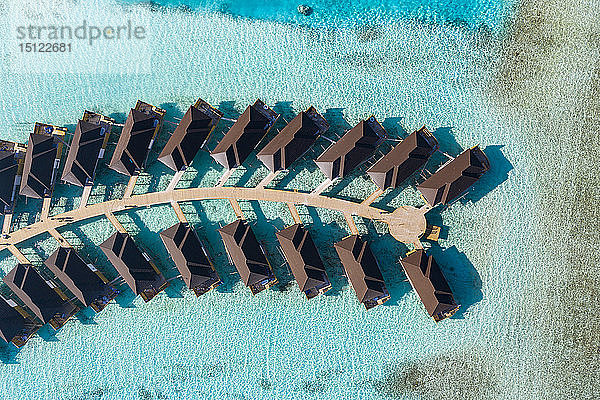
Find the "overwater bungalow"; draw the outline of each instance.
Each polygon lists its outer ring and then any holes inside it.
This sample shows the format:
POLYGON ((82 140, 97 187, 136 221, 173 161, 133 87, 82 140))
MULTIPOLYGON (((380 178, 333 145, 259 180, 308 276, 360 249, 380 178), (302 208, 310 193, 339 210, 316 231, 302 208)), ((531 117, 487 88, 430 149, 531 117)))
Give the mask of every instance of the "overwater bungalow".
POLYGON ((351 235, 334 244, 335 249, 339 256, 348 278, 355 292, 358 299, 368 310, 389 300, 390 296, 385 284, 378 264, 367 242, 362 240, 358 235, 351 235))
POLYGON ((94 311, 99 312, 104 309, 111 300, 120 292, 108 284, 107 278, 91 264, 85 262, 77 252, 73 248, 67 247, 59 247, 44 263, 55 275, 75 296, 84 306, 91 307, 94 311))
POLYGON ((376 185, 382 190, 389 188, 394 188, 400 185, 409 177, 423 167, 434 152, 439 148, 439 144, 431 132, 425 127, 423 127, 408 136, 366 171, 376 185))
POLYGON ((103 157, 114 120, 99 114, 91 112, 86 110, 82 119, 78 121, 73 138, 72 138, 62 175, 61 180, 77 186, 91 185, 93 182, 98 162, 103 157))
POLYGON ((66 128, 59 127, 40 123, 35 123, 34 132, 30 134, 25 157, 22 177, 20 187, 20 194, 32 198, 50 198, 54 187, 56 174, 59 167, 63 148, 64 138, 67 132, 66 128))
POLYGON ((325 270, 323 262, 320 256, 308 230, 304 229, 301 224, 295 224, 276 233, 279 242, 286 260, 294 276, 301 291, 310 299, 331 289, 331 284, 325 270))
POLYGON ((40 325, 36 323, 18 306, 13 302, 2 297, 0 297, 0 336, 6 343, 12 343, 18 348, 22 347, 37 330, 39 329, 40 325))
POLYGON ((217 274, 205 248, 195 232, 189 224, 180 222, 161 232, 160 235, 163 242, 187 286, 198 296, 207 292, 223 283, 217 274))
POLYGON ((138 100, 135 108, 131 109, 123 128, 113 155, 109 164, 110 168, 120 173, 130 176, 138 174, 144 167, 154 140, 161 128, 166 111, 138 100))
POLYGON ((459 308, 454 299, 453 294, 440 268, 432 256, 428 256, 424 250, 419 249, 411 252, 401 260, 401 264, 409 281, 421 300, 428 313, 436 322, 454 315, 459 308))
POLYGON ((315 108, 311 106, 307 110, 300 113, 287 124, 257 155, 258 159, 262 161, 272 173, 281 170, 287 170, 298 159, 303 156, 320 136, 329 129, 329 125, 323 116, 317 112, 315 108))
POLYGON ((116 232, 99 246, 100 248, 117 271, 131 289, 136 295, 140 295, 145 302, 149 301, 169 285, 150 257, 144 252, 139 249, 134 242, 132 237, 126 233, 116 232))
POLYGON ((35 269, 31 264, 19 264, 2 279, 14 293, 44 324, 48 323, 56 330, 60 329, 75 313, 79 311, 79 308, 69 301, 63 293, 52 283, 44 279, 35 269))
POLYGON ((373 115, 368 119, 360 122, 353 128, 344 134, 339 140, 328 147, 315 161, 317 165, 330 180, 347 176, 354 169, 370 158, 386 133, 384 129, 373 115))
POLYGON ((262 246, 256 238, 253 231, 248 223, 243 220, 240 219, 219 229, 220 234, 225 245, 226 250, 230 260, 234 264, 240 275, 245 285, 250 288, 252 294, 256 294, 276 284, 277 280, 267 259, 266 254, 262 246))
POLYGON ((240 166, 255 149, 259 142, 269 131, 278 119, 279 115, 272 110, 259 99, 252 105, 248 106, 244 112, 237 120, 217 145, 210 153, 213 158, 227 169, 232 169, 240 166))
POLYGON ((21 179, 26 151, 26 146, 18 143, 5 141, 0 140, 0 214, 4 214, 12 212, 17 191, 17 187, 20 183, 21 179))
POLYGON ((179 171, 190 166, 192 161, 200 149, 206 142, 224 114, 203 100, 199 99, 195 104, 189 107, 160 154, 158 160, 174 171, 179 171))
POLYGON ((456 200, 462 195, 475 183, 480 179, 483 174, 489 170, 490 166, 488 158, 478 146, 474 146, 448 162, 422 183, 417 186, 425 201, 432 207, 438 204, 446 205, 456 200))

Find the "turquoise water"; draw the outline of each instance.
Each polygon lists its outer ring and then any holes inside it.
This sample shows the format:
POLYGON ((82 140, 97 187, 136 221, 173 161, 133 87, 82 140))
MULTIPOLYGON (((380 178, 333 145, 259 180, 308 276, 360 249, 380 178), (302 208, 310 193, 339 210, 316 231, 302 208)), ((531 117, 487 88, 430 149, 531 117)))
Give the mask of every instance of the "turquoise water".
MULTIPOLYGON (((236 2, 224 10, 221 2, 189 3, 192 10, 96 0, 86 3, 52 2, 55 17, 66 21, 131 19, 147 27, 152 44, 110 54, 110 70, 99 64, 94 52, 30 59, 24 74, 14 74, 14 49, 9 41, 2 47, 0 137, 24 142, 35 121, 50 122, 72 128, 85 108, 111 115, 121 123, 138 98, 166 109, 169 121, 179 116, 200 96, 234 118, 258 96, 287 118, 313 104, 332 122, 331 138, 373 112, 394 136, 427 125, 437 136, 444 151, 452 154, 478 143, 485 148, 494 168, 477 186, 472 196, 431 219, 445 226, 439 246, 433 249, 462 308, 457 316, 436 325, 427 315, 396 262, 408 248, 392 240, 383 226, 356 218, 357 225, 372 243, 392 296, 389 302, 368 312, 358 303, 330 244, 348 234, 342 214, 301 206, 297 207, 323 255, 334 286, 330 294, 306 301, 281 263, 273 232, 293 222, 286 208, 276 203, 240 202, 268 250, 282 284, 253 298, 226 261, 216 229, 236 218, 226 201, 189 202, 181 206, 209 248, 225 285, 197 299, 177 282, 148 304, 125 294, 97 316, 79 316, 55 334, 44 331, 17 353, 3 349, 0 367, 0 398, 11 399, 340 399, 411 399, 416 398, 501 399, 561 397, 540 383, 549 370, 554 371, 551 335, 546 338, 539 316, 549 311, 544 278, 554 273, 536 231, 542 223, 539 210, 546 201, 535 184, 555 171, 540 173, 539 156, 529 153, 531 132, 538 132, 538 121, 498 100, 493 89, 502 59, 502 42, 477 27, 483 23, 498 32, 512 4, 502 2, 454 3, 414 2, 380 6, 355 1, 345 8, 333 2, 315 2, 314 24, 295 14, 295 2, 255 7, 236 2), (140 73, 111 71, 146 58, 150 59, 140 73), (36 67, 56 67, 60 73, 34 73, 36 67), (469 27, 445 22, 461 18, 469 27)), ((167 277, 176 275, 157 234, 177 220, 170 207, 153 207, 120 214, 118 218, 155 259, 167 277)), ((105 218, 66 226, 61 233, 113 280, 117 273, 95 247, 114 232, 105 218)), ((270 184, 275 187, 311 190, 325 178, 312 162, 305 160, 270 184)), ((47 17, 34 11, 50 5, 12 0, 0 8, 3 29, 47 17), (19 8, 26 10, 15 19, 8 12, 19 8)), ((223 171, 201 152, 179 186, 213 186, 223 171)), ((121 196, 127 180, 102 166, 91 199, 94 203, 121 196)), ((328 194, 358 200, 366 198, 376 187, 358 175, 330 189, 328 194)), ((156 162, 140 180, 135 192, 165 189, 172 174, 156 162)), ((384 194, 376 203, 383 207, 421 204, 412 184, 384 194)), ((255 185, 267 172, 254 158, 230 178, 226 185, 255 185)), ((47 235, 18 246, 35 262, 53 252, 57 244, 47 235)), ((57 187, 52 214, 77 207, 80 189, 57 187)), ((19 227, 38 219, 39 202, 19 203, 19 227)), ((4 251, 0 267, 7 273, 16 261, 4 251)), ((156 147, 167 139, 163 132, 156 147)), ((224 122, 217 135, 228 129, 224 122)))
POLYGON ((249 18, 269 20, 286 23, 295 23, 312 26, 339 25, 353 26, 358 22, 370 26, 387 23, 392 19, 409 18, 431 23, 442 23, 479 29, 499 30, 504 24, 513 3, 509 1, 485 0, 454 0, 450 1, 428 0, 385 1, 359 0, 341 2, 333 0, 318 0, 305 2, 294 0, 279 0, 275 1, 261 0, 230 1, 226 0, 168 0, 152 1, 124 0, 129 3, 143 3, 156 10, 161 6, 176 7, 188 11, 217 12, 249 18), (297 8, 299 4, 309 5, 313 11, 311 15, 305 16, 298 13, 297 8))

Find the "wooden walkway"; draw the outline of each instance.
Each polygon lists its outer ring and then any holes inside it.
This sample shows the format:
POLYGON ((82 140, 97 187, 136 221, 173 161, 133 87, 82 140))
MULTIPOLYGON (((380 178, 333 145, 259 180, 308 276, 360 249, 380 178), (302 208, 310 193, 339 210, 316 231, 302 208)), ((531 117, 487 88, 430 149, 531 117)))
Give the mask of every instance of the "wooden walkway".
POLYGON ((336 198, 294 191, 258 188, 234 187, 200 187, 148 193, 131 196, 90 205, 52 216, 23 228, 9 234, 8 238, 0 238, 0 249, 4 249, 48 231, 67 225, 71 223, 105 215, 112 222, 116 229, 125 231, 122 226, 115 217, 114 213, 133 208, 178 202, 223 199, 237 202, 237 200, 248 200, 280 202, 291 204, 302 204, 313 207, 329 209, 386 223, 389 227, 390 234, 399 241, 406 243, 416 243, 426 228, 426 221, 424 215, 428 208, 417 208, 409 206, 400 207, 390 213, 378 208, 368 205, 336 198))
POLYGON ((93 186, 93 185, 89 184, 91 185, 86 185, 84 186, 79 207, 82 208, 86 206, 90 196, 93 186))

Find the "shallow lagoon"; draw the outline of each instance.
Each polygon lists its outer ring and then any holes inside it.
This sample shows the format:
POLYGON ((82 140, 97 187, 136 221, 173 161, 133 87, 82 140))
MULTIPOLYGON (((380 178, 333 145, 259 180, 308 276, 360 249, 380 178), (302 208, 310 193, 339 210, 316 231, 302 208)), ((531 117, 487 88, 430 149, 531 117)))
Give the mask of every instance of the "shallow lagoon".
MULTIPOLYGON (((438 216, 446 227, 439 248, 434 249, 463 309, 458 316, 437 325, 429 318, 395 262, 408 248, 391 240, 382 227, 357 219, 360 231, 369 235, 393 297, 387 304, 367 312, 357 302, 329 245, 347 234, 343 217, 333 212, 299 207, 300 215, 314 233, 335 286, 331 293, 306 302, 283 266, 276 273, 283 285, 253 298, 227 264, 215 228, 236 218, 226 202, 212 201, 183 204, 183 208, 216 259, 217 269, 227 284, 198 299, 177 284, 146 305, 125 295, 94 318, 77 318, 54 335, 42 332, 18 353, 4 351, 0 385, 3 398, 56 398, 60 399, 297 398, 538 398, 542 389, 530 383, 546 367, 535 324, 524 318, 524 304, 539 295, 535 270, 524 266, 535 254, 527 248, 536 219, 535 206, 540 200, 533 191, 531 169, 523 133, 533 128, 526 118, 506 111, 490 98, 489 89, 499 57, 499 43, 491 35, 447 24, 390 19, 367 41, 356 26, 303 27, 275 22, 269 17, 257 22, 224 14, 194 14, 183 10, 134 6, 129 9, 98 1, 85 9, 124 17, 132 14, 152 27, 154 59, 149 74, 97 74, 13 75, 3 68, 0 129, 3 138, 24 141, 35 120, 72 125, 87 107, 122 120, 138 98, 166 108, 171 121, 200 96, 233 117, 258 96, 287 116, 312 104, 334 122, 330 135, 334 137, 373 112, 394 135, 400 136, 425 124, 434 131, 445 151, 452 154, 479 142, 486 150, 495 169, 478 184, 474 193, 438 216)), ((175 274, 156 233, 175 222, 175 214, 166 206, 125 213, 117 217, 159 261, 167 277, 175 274)), ((113 232, 106 219, 71 226, 62 233, 112 279, 117 275, 95 247, 113 232)), ((273 231, 292 222, 286 209, 276 204, 242 202, 242 209, 255 224, 260 238, 277 260, 273 231)), ((271 185, 309 190, 324 178, 311 162, 302 162, 296 170, 271 185)), ((179 186, 212 185, 222 171, 202 153, 179 186)), ((126 180, 103 167, 91 201, 104 201, 122 194, 126 180)), ((365 199, 375 186, 358 177, 329 190, 332 195, 365 199)), ((158 163, 148 168, 154 177, 142 177, 136 192, 166 188, 170 173, 158 163)), ((409 186, 381 196, 380 206, 419 205, 415 190, 409 186)), ((45 257, 57 246, 51 238, 44 237, 20 246, 28 256, 45 257)), ((227 185, 256 183, 266 172, 254 158, 251 170, 236 172, 227 185)), ((52 213, 76 207, 76 189, 58 187, 52 213)), ((22 224, 35 220, 39 204, 20 202, 22 224)), ((16 261, 3 253, 2 270, 7 272, 16 261)), ((64 10, 68 17, 78 18, 80 4, 64 10)), ((125 55, 115 54, 115 65, 127 61, 125 55)))

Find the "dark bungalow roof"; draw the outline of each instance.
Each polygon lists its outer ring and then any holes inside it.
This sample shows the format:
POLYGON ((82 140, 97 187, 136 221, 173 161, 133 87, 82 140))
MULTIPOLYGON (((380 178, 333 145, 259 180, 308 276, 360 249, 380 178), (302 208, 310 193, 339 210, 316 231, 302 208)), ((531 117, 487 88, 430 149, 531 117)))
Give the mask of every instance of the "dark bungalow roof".
POLYGON ((93 181, 98 161, 104 142, 106 132, 106 128, 99 124, 88 122, 83 120, 79 120, 75 130, 75 133, 71 142, 64 169, 61 178, 62 180, 78 186, 83 186, 87 183, 93 181))
POLYGON ((201 294, 217 284, 220 280, 206 253, 204 246, 193 229, 187 224, 180 222, 159 233, 167 250, 171 256, 185 283, 191 289, 199 288, 201 294))
POLYGON ((153 296, 162 290, 168 285, 162 274, 158 273, 150 262, 135 244, 131 236, 126 233, 116 232, 99 246, 114 267, 135 294, 143 295, 147 290, 153 293, 146 301, 150 300, 153 296))
POLYGON ((56 159, 58 146, 53 136, 51 135, 32 133, 30 136, 25 157, 23 174, 19 193, 28 197, 38 198, 42 198, 52 193, 53 185, 54 164, 56 159))
POLYGON ((371 167, 367 172, 375 184, 384 190, 390 187, 394 188, 398 186, 414 173, 425 165, 429 158, 439 147, 438 143, 434 136, 428 131, 426 126, 411 134, 371 167))
POLYGON ((421 248, 410 253, 400 261, 408 279, 424 305, 428 313, 437 321, 453 315, 459 307, 455 301, 451 290, 441 270, 435 261, 432 256, 428 256, 421 248))
POLYGON ((44 263, 56 276, 76 297, 80 301, 86 306, 90 306, 95 301, 105 296, 110 296, 113 292, 112 288, 105 283, 86 263, 73 248, 59 247, 44 263))
POLYGON ((368 309, 376 305, 378 300, 386 301, 390 296, 383 280, 383 278, 376 260, 367 242, 362 240, 358 235, 351 235, 334 244, 334 246, 339 256, 348 277, 360 302, 364 304, 368 309))
POLYGON ((308 110, 301 112, 284 127, 256 156, 273 172, 280 170, 286 170, 310 148, 320 135, 327 131, 329 125, 323 116, 318 113, 315 108, 311 106, 308 110))
POLYGON ((232 169, 242 164, 257 146, 260 141, 268 132, 279 116, 262 102, 261 100, 257 100, 253 105, 247 107, 243 113, 211 152, 213 158, 227 169, 232 169))
POLYGON ((62 299, 59 295, 41 276, 31 264, 19 264, 2 279, 8 286, 43 323, 47 323, 58 314, 62 316, 64 315, 71 316, 78 308, 68 301, 62 299))
POLYGON ((308 230, 304 229, 301 224, 295 224, 276 233, 277 237, 289 266, 302 292, 313 292, 331 285, 325 270, 323 263, 315 245, 308 230))
POLYGON ((438 204, 447 204, 456 199, 481 178, 484 173, 489 170, 490 166, 488 158, 478 146, 476 146, 465 151, 438 170, 431 176, 417 187, 429 205, 434 206, 438 204))
POLYGON ((348 175, 355 168, 365 161, 373 154, 383 135, 385 135, 385 130, 374 117, 370 117, 367 121, 362 121, 342 136, 338 141, 327 148, 315 161, 318 166, 329 179, 342 178, 348 175))
POLYGON ((29 336, 35 324, 31 320, 27 319, 22 315, 3 298, 0 298, 0 336, 5 342, 9 342, 18 336, 29 336))
POLYGON ((135 109, 131 109, 123 128, 109 165, 110 168, 120 173, 131 176, 143 169, 151 147, 155 134, 162 123, 163 115, 152 111, 145 112, 135 109))
POLYGON ((239 273, 243 281, 246 286, 251 286, 260 282, 266 279, 273 279, 274 275, 263 250, 249 224, 245 221, 239 219, 219 229, 220 234, 225 245, 228 254, 239 273))
POLYGON ((0 152, 0 213, 4 213, 5 208, 11 208, 14 200, 13 196, 13 192, 15 180, 18 170, 18 162, 16 158, 16 152, 13 150, 8 150, 1 149, 0 152))
POLYGON ((219 121, 222 116, 222 113, 201 100, 195 105, 190 106, 160 154, 158 160, 174 171, 180 171, 184 166, 188 167, 219 121))

